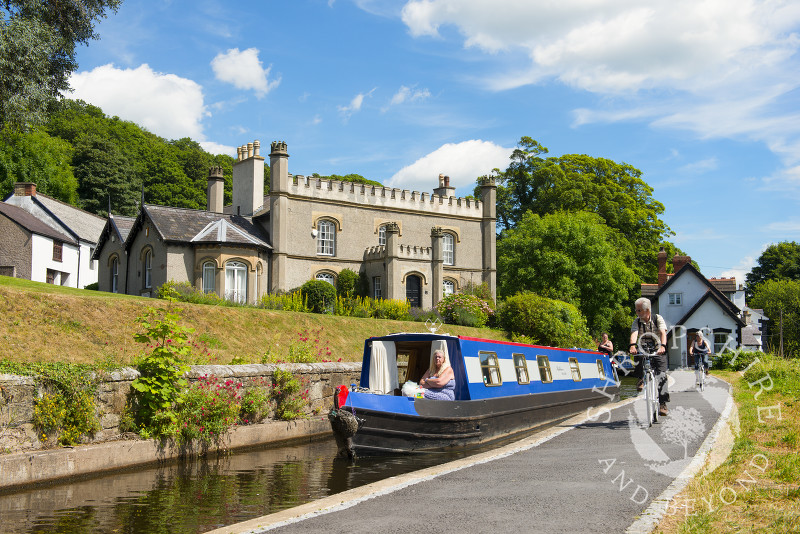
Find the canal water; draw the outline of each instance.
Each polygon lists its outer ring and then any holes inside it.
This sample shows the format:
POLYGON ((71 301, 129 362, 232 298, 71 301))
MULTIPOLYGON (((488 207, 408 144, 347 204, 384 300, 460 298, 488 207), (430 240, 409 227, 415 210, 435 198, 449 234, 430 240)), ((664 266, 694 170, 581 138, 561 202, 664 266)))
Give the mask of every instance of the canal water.
MULTIPOLYGON (((0 532, 5 534, 52 533, 64 534, 119 532, 129 534, 195 534, 272 513, 390 477, 433 466, 485 450, 457 453, 358 459, 354 464, 335 459, 336 445, 332 439, 295 446, 253 450, 236 454, 150 468, 142 468, 0 496, 0 532)), ((622 398, 635 394, 635 380, 622 378, 622 398)))

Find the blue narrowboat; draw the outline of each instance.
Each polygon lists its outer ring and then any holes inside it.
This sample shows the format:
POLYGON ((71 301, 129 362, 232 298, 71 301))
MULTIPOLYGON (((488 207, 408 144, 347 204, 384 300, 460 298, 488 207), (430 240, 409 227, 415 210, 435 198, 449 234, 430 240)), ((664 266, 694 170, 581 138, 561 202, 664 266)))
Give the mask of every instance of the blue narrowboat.
POLYGON ((365 343, 360 385, 338 386, 334 398, 334 407, 329 416, 342 456, 434 452, 481 446, 560 421, 589 408, 618 399, 619 380, 608 356, 595 351, 557 348, 434 333, 401 333, 367 339, 365 343), (435 350, 446 351, 455 379, 455 401, 446 401, 404 396, 401 392, 397 362, 406 363, 405 379, 418 382, 428 368, 435 350))

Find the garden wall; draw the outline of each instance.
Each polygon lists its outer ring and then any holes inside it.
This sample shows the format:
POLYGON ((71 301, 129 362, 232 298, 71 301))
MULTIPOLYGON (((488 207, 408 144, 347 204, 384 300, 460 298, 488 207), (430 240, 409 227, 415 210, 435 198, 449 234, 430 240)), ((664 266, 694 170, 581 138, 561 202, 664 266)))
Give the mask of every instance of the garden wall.
MULTIPOLYGON (((229 379, 243 384, 243 388, 258 387, 269 387, 262 384, 271 384, 273 372, 277 369, 290 370, 309 390, 308 414, 326 412, 332 405, 335 386, 360 383, 361 363, 349 363, 328 362, 307 364, 282 364, 216 365, 192 366, 185 376, 191 381, 203 376, 213 375, 224 381, 229 379)), ((55 444, 42 441, 33 424, 34 401, 42 392, 32 377, 0 374, 0 451, 4 453, 37 450, 50 448, 55 444)), ((136 435, 121 433, 119 428, 121 417, 131 390, 131 384, 140 374, 133 368, 124 368, 104 375, 97 388, 97 413, 101 428, 91 439, 86 439, 85 443, 93 443, 132 438, 136 435)))

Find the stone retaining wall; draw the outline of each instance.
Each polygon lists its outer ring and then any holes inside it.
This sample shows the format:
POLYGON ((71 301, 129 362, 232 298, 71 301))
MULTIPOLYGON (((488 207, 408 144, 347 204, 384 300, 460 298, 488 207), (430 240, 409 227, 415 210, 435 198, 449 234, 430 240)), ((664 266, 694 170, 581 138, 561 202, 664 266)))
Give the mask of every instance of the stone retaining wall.
MULTIPOLYGON (((215 365, 193 366, 185 375, 191 381, 196 381, 199 377, 213 375, 222 380, 230 379, 242 383, 244 388, 259 387, 269 387, 275 369, 289 370, 305 384, 309 391, 309 413, 322 413, 331 406, 335 386, 360 382, 361 363, 332 363, 288 364, 215 365)), ((35 399, 41 394, 41 385, 35 383, 33 378, 0 373, 0 453, 28 451, 47 448, 47 444, 42 442, 33 425, 33 412, 35 399)), ((93 443, 130 438, 120 432, 119 426, 121 417, 131 389, 131 383, 140 375, 134 368, 124 368, 105 375, 97 387, 97 414, 102 429, 85 443, 93 443)))

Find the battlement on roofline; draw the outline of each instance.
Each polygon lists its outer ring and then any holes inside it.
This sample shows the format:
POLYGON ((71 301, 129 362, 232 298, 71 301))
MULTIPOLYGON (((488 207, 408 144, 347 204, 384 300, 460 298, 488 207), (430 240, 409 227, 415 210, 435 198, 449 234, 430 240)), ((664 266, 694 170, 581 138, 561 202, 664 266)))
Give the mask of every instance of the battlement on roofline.
MULTIPOLYGON (((396 253, 396 257, 406 259, 430 261, 432 257, 432 247, 428 245, 416 245, 398 244, 396 253)), ((384 260, 387 256, 387 247, 382 245, 376 245, 365 248, 364 257, 364 261, 384 260)))
POLYGON ((447 197, 430 193, 386 187, 297 175, 289 176, 289 193, 301 197, 307 197, 311 199, 324 199, 365 204, 383 208, 411 209, 436 213, 474 217, 480 217, 482 213, 482 204, 480 200, 452 196, 447 197))

